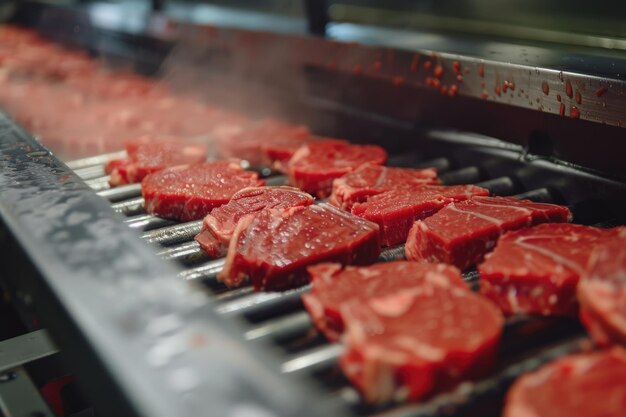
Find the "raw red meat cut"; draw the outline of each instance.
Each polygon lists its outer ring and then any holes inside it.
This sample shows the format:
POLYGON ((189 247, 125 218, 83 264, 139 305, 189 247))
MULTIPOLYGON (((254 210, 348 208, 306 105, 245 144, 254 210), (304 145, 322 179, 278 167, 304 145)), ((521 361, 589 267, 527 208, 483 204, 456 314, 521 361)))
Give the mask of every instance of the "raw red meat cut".
POLYGON ((332 186, 332 193, 329 199, 330 203, 345 210, 350 210, 355 203, 365 202, 368 197, 392 190, 399 189, 412 189, 418 186, 426 184, 438 184, 437 172, 435 168, 417 169, 395 168, 368 164, 359 168, 354 171, 334 180, 332 186))
POLYGON ((465 200, 474 196, 489 196, 489 190, 480 187, 471 185, 441 186, 419 185, 413 188, 396 189, 369 197, 366 202, 354 204, 351 210, 352 213, 378 224, 380 228, 382 245, 389 246, 405 242, 410 229, 416 221, 430 216, 450 203, 465 200))
POLYGON ((257 213, 265 209, 288 209, 292 207, 307 206, 314 202, 313 197, 309 194, 292 187, 281 186, 279 187, 256 187, 246 188, 234 194, 228 203, 213 210, 204 218, 202 230, 195 238, 202 248, 212 257, 224 256, 238 221, 246 215, 257 213))
POLYGON ((497 304, 505 314, 574 315, 578 314, 578 305, 576 297, 576 288, 581 275, 588 262, 591 250, 597 245, 617 237, 617 231, 613 229, 604 229, 572 224, 544 224, 530 228, 507 233, 499 239, 494 251, 486 256, 485 261, 479 265, 481 292, 497 304))
POLYGON ((218 142, 218 155, 223 158, 234 157, 248 161, 253 166, 259 166, 263 165, 272 166, 276 160, 279 165, 289 159, 299 147, 311 140, 312 135, 306 126, 289 124, 273 120, 264 120, 252 124, 244 129, 222 137, 218 142))
POLYGON ((275 170, 282 173, 287 173, 287 167, 289 161, 300 147, 317 139, 309 133, 307 136, 302 133, 276 136, 270 141, 268 141, 261 144, 262 161, 262 165, 269 166, 275 170))
POLYGON ((130 141, 125 145, 128 156, 126 160, 113 160, 106 165, 105 169, 110 175, 110 185, 115 186, 139 182, 147 175, 161 170, 167 167, 189 164, 202 163, 207 159, 207 147, 202 144, 190 143, 181 138, 153 138, 145 136, 130 141))
POLYGON ((341 367, 346 375, 362 394, 367 403, 385 403, 391 401, 418 400, 438 392, 449 389, 461 380, 478 378, 489 372, 495 359, 504 319, 498 308, 485 298, 465 288, 422 285, 364 301, 359 300, 345 304, 341 310, 345 326, 345 351, 340 360, 341 367))
POLYGON ((213 209, 227 203, 235 193, 244 188, 264 185, 264 181, 259 179, 257 173, 243 170, 238 162, 230 161, 219 161, 193 165, 168 168, 146 176, 142 182, 142 192, 145 202, 145 210, 151 214, 183 221, 188 221, 202 219, 213 209))
POLYGON ((325 139, 310 143, 299 148, 288 163, 288 173, 290 185, 295 186, 320 198, 326 198, 331 194, 333 180, 353 171, 365 164, 382 165, 386 162, 387 154, 383 148, 373 145, 354 145, 342 140, 325 139))
POLYGON ((581 278, 578 288, 578 297, 581 307, 581 319, 594 340, 599 345, 620 344, 626 347, 626 227, 620 227, 617 231, 618 236, 606 243, 597 246, 591 254, 589 263, 581 278))
POLYGON ((443 262, 454 265, 462 270, 481 260, 483 256, 493 248, 500 235, 506 231, 523 228, 546 222, 565 222, 571 220, 571 214, 566 207, 550 204, 536 203, 526 200, 521 200, 509 197, 475 197, 470 200, 450 204, 432 216, 416 222, 410 230, 406 245, 406 257, 410 260, 434 262, 443 262))
POLYGON ((312 318, 317 328, 324 333, 329 340, 333 341, 337 340, 344 330, 344 323, 340 308, 348 302, 357 301, 365 304, 369 299, 383 297, 425 285, 437 285, 443 288, 450 288, 457 287, 463 289, 468 289, 457 268, 447 265, 396 261, 375 264, 370 266, 360 267, 349 266, 344 268, 340 264, 328 263, 315 265, 307 268, 312 282, 311 291, 302 297, 305 306, 312 318))
POLYGON ((593 417, 623 417, 626 409, 626 350, 617 348, 597 352, 569 355, 548 364, 536 371, 520 377, 508 392, 503 417, 572 417, 576 416, 593 417))
POLYGON ((380 243, 377 225, 326 204, 319 204, 306 207, 296 207, 286 210, 267 209, 257 214, 244 217, 237 224, 231 240, 224 268, 218 278, 230 287, 240 286, 248 277, 256 290, 280 290, 295 287, 308 281, 307 266, 322 262, 338 262, 344 264, 365 264, 373 262, 380 255, 380 243))

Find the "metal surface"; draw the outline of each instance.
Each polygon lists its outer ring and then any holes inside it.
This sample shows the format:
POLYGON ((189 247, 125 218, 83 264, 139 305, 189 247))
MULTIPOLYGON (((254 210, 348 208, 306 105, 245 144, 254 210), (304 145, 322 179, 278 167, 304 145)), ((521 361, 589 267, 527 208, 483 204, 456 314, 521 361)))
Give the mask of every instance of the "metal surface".
POLYGON ((42 329, 6 340, 0 342, 0 373, 38 359, 49 356, 58 352, 56 347, 50 338, 46 330, 42 329))
POLYGON ((214 305, 201 291, 176 278, 176 269, 156 259, 151 249, 139 240, 134 232, 121 222, 106 200, 97 196, 48 152, 5 117, 0 115, 0 187, 3 197, 0 203, 0 214, 9 232, 26 253, 38 273, 32 276, 5 277, 11 285, 33 295, 36 309, 46 321, 64 353, 73 359, 73 367, 79 380, 96 401, 96 406, 106 415, 178 416, 199 415, 235 415, 239 412, 263 415, 315 415, 342 414, 339 410, 329 411, 311 403, 310 394, 316 390, 303 381, 287 386, 278 374, 278 364, 259 346, 247 346, 235 323, 227 324, 213 312, 214 305))
POLYGON ((89 167, 96 167, 102 170, 102 166, 108 162, 115 159, 122 159, 127 157, 126 151, 118 151, 109 153, 97 155, 97 156, 88 157, 65 163, 70 169, 75 170, 81 170, 85 169, 89 167))
POLYGON ((47 404, 41 396, 39 391, 24 369, 21 367, 17 367, 6 373, 0 373, 0 414, 4 417, 54 417, 54 414, 49 408, 47 404))

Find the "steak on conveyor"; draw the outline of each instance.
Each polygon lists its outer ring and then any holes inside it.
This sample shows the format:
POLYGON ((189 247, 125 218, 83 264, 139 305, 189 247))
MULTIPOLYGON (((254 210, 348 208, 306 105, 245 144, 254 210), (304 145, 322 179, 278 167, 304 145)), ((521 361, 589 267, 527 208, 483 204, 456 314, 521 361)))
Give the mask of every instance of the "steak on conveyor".
POLYGON ((550 204, 539 203, 507 197, 475 197, 469 200, 450 204, 432 216, 416 222, 410 230, 406 245, 406 257, 410 260, 434 262, 443 262, 454 265, 463 270, 479 261, 494 247, 499 236, 505 232, 547 222, 565 222, 571 220, 571 213, 566 207, 550 204))
POLYGON ((203 218, 213 209, 227 203, 235 193, 244 188, 264 185, 264 181, 259 179, 257 173, 243 170, 238 162, 232 161, 220 161, 186 166, 179 166, 165 169, 145 177, 141 186, 144 199, 146 212, 159 216, 184 221, 198 220, 203 218))
POLYGON ((330 203, 345 210, 349 211, 355 203, 364 202, 370 197, 388 191, 398 189, 412 189, 418 186, 426 184, 438 184, 437 172, 435 168, 417 169, 399 168, 368 164, 359 168, 354 171, 334 180, 332 186, 332 193, 329 199, 330 203))
POLYGON ((351 209, 352 213, 378 224, 380 228, 382 246, 389 246, 405 242, 410 229, 416 221, 432 215, 450 203, 462 201, 475 196, 489 196, 489 190, 473 185, 439 186, 419 185, 412 188, 393 189, 367 198, 365 202, 354 204, 351 209))
POLYGON ((237 287, 249 279, 256 290, 282 290, 298 286, 308 281, 307 266, 322 262, 337 262, 343 264, 368 264, 376 260, 380 253, 380 243, 377 225, 326 204, 318 204, 305 207, 295 207, 287 210, 273 209, 262 210, 259 214, 246 216, 239 221, 233 234, 228 251, 224 268, 217 278, 230 287, 237 287))
POLYGON ((599 345, 604 346, 615 343, 626 346, 626 227, 618 228, 618 236, 605 244, 599 245, 593 251, 588 265, 582 277, 578 287, 578 296, 581 307, 581 319, 594 340, 599 345))
POLYGON ((341 310, 345 326, 345 352, 339 361, 344 372, 362 394, 367 403, 384 403, 392 401, 417 400, 448 389, 463 380, 483 377, 488 372, 494 363, 504 321, 503 315, 493 303, 468 289, 449 285, 444 274, 428 286, 425 282, 415 287, 409 287, 389 295, 346 303, 341 310))
POLYGON ((222 158, 233 157, 248 161, 253 166, 272 166, 280 169, 291 157, 296 150, 313 139, 312 134, 306 126, 289 124, 275 120, 268 119, 253 123, 243 129, 224 136, 217 141, 218 148, 217 153, 222 158))
POLYGON ((617 229, 603 229, 573 224, 543 224, 531 228, 506 233, 499 239, 494 251, 486 256, 485 261, 479 265, 481 292, 497 304, 505 314, 560 315, 574 316, 578 313, 576 287, 587 263, 592 249, 597 245, 617 238, 618 233, 617 229))
POLYGON ((207 159, 207 149, 205 145, 186 142, 183 138, 175 139, 153 138, 144 136, 137 139, 128 141, 126 145, 127 159, 113 160, 107 163, 105 170, 110 176, 110 185, 115 186, 139 182, 147 175, 161 170, 165 168, 180 165, 202 163, 207 159))
POLYGON ((507 396, 503 417, 624 417, 626 410, 626 350, 617 347, 609 350, 565 356, 542 367, 538 370, 521 377, 514 383, 507 396))
POLYGON ((343 268, 341 264, 331 263, 318 264, 307 268, 311 278, 312 286, 311 291, 302 297, 305 306, 317 328, 331 341, 337 340, 344 330, 344 323, 340 308, 348 302, 355 301, 365 303, 371 298, 377 298, 382 297, 411 288, 415 288, 424 283, 428 285, 435 283, 441 286, 456 287, 464 289, 468 287, 455 267, 443 264, 420 263, 403 261, 395 261, 360 267, 350 266, 343 268))
POLYGON ((387 154, 383 148, 375 145, 353 145, 343 140, 327 139, 315 141, 303 146, 297 150, 289 161, 288 166, 289 183, 320 198, 326 198, 331 194, 333 180, 353 171, 365 164, 382 165, 386 162, 387 154))
POLYGON ((244 216, 260 212, 262 210, 271 208, 278 209, 288 209, 292 207, 311 205, 314 201, 313 197, 309 194, 292 187, 283 186, 275 187, 256 187, 246 188, 234 194, 228 203, 214 209, 204 219, 202 229, 195 239, 208 254, 213 257, 224 256, 238 221, 244 216))

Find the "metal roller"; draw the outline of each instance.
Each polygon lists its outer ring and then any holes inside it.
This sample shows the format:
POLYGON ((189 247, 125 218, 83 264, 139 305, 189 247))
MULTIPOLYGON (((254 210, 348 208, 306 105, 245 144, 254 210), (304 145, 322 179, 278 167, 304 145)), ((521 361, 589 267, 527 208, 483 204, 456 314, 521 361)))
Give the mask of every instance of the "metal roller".
POLYGON ((125 201, 112 204, 111 207, 118 213, 128 216, 144 213, 144 200, 141 196, 137 198, 131 199, 125 201))
POLYGON ((288 374, 305 371, 308 372, 312 372, 335 365, 344 350, 343 344, 335 343, 337 344, 329 344, 310 350, 303 354, 300 354, 284 362, 281 367, 282 373, 288 374))
POLYGON ((112 160, 117 159, 123 159, 127 157, 126 151, 116 151, 118 152, 113 152, 71 161, 65 163, 70 169, 75 170, 82 169, 88 167, 94 166, 103 165, 112 160))
POLYGON ((104 169, 104 166, 100 165, 88 167, 74 170, 74 173, 84 180, 91 180, 107 176, 104 169))
POLYGON ((506 196, 514 193, 517 188, 515 182, 509 177, 500 177, 476 183, 475 185, 484 188, 488 189, 492 195, 506 196))
POLYGON ((440 179, 443 184, 448 185, 470 184, 475 183, 480 180, 482 175, 480 169, 474 166, 469 166, 471 167, 466 167, 456 170, 445 173, 439 176, 440 179))
POLYGON ((283 309, 289 305, 300 304, 300 296, 310 290, 310 285, 306 285, 298 288, 281 292, 256 292, 229 302, 221 303, 217 308, 218 313, 226 315, 227 314, 251 315, 269 312, 280 307, 283 309))
POLYGON ((275 340, 289 339, 306 333, 311 327, 312 323, 309 314, 305 311, 300 311, 277 319, 271 320, 248 331, 244 334, 244 338, 249 341, 258 340, 269 337, 275 340))
POLYGON ((146 231, 150 230, 174 225, 176 222, 172 220, 159 217, 149 214, 143 214, 135 216, 129 218, 124 221, 130 228, 146 231))
POLYGON ((107 199, 112 202, 117 202, 141 196, 141 186, 140 182, 135 184, 131 184, 123 185, 99 191, 97 194, 102 197, 107 199))
POLYGON ((209 256, 202 249, 196 241, 190 241, 174 247, 169 247, 165 250, 158 253, 159 256, 163 259, 181 262, 186 265, 188 265, 204 261, 209 259, 209 256))
POLYGON ((148 232, 142 235, 142 238, 152 243, 156 243, 167 246, 192 240, 200 231, 202 226, 202 220, 188 222, 162 228, 148 232))

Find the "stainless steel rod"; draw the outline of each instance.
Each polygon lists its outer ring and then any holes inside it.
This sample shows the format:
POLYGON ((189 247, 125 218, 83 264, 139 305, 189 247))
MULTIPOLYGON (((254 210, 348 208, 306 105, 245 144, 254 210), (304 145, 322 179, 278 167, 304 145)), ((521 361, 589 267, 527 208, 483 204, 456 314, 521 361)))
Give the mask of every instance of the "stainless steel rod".
POLYGON ((548 203, 554 203, 555 199, 550 189, 546 188, 540 188, 538 189, 532 190, 519 194, 514 195, 513 197, 521 199, 527 199, 535 202, 548 203))
POLYGON ((129 218, 124 221, 130 228, 146 231, 154 229, 159 228, 175 225, 177 223, 173 220, 167 219, 159 217, 149 214, 143 214, 135 216, 129 218))
POLYGON ((308 351, 303 354, 300 354, 284 362, 281 367, 281 372, 285 374, 290 374, 303 371, 311 372, 332 366, 336 363, 338 359, 344 351, 344 345, 337 343, 335 344, 330 344, 315 348, 308 351))
POLYGON ((102 191, 111 189, 111 187, 109 183, 110 176, 104 176, 106 177, 102 177, 86 180, 85 181, 85 182, 89 187, 98 192, 102 192, 102 191))
POLYGON ((113 152, 71 161, 65 163, 71 169, 75 170, 87 167, 99 165, 103 165, 108 162, 115 159, 122 159, 127 157, 126 151, 117 151, 113 152))
POLYGON ((244 335, 245 339, 249 341, 258 340, 269 337, 276 340, 293 338, 306 333, 311 327, 312 323, 309 314, 305 311, 300 311, 277 319, 271 320, 248 331, 244 335))
POLYGON ((251 314, 269 311, 278 307, 284 307, 290 304, 296 305, 301 303, 301 295, 311 290, 309 285, 282 292, 256 292, 247 296, 241 297, 235 300, 220 304, 216 309, 218 313, 227 315, 230 314, 251 314))
POLYGON ((414 168, 436 168, 439 174, 449 171, 452 165, 450 159, 443 157, 433 159, 419 162, 420 163, 415 164, 414 168))
POLYGON ((200 231, 202 226, 202 220, 201 220, 178 224, 171 226, 165 227, 145 233, 142 238, 150 242, 168 246, 179 243, 191 241, 200 231))
POLYGON ((103 165, 97 165, 95 166, 87 167, 74 170, 74 173, 84 180, 89 180, 99 178, 106 176, 103 165))
POLYGON ((97 194, 102 197, 107 199, 113 202, 117 202, 141 196, 141 186, 140 182, 135 184, 130 184, 114 187, 104 190, 98 192, 97 194))
POLYGON ((210 258, 195 240, 178 245, 174 247, 169 247, 157 254, 164 260, 177 261, 188 265, 208 260, 210 258))
POLYGON ((205 263, 200 266, 192 268, 183 271, 178 275, 182 278, 186 280, 199 280, 211 282, 216 282, 216 277, 218 273, 222 270, 225 262, 225 257, 220 259, 213 260, 205 263))
POLYGON ((469 184, 475 183, 480 180, 481 175, 480 168, 473 166, 469 166, 457 170, 446 172, 439 176, 442 183, 446 185, 469 184))
POLYGON ((141 196, 137 198, 131 199, 113 204, 111 205, 114 210, 119 213, 127 216, 136 215, 144 212, 144 200, 141 196))
POLYGON ((488 189, 492 195, 506 196, 511 194, 515 192, 516 186, 513 180, 509 177, 500 177, 476 183, 475 185, 488 189))

